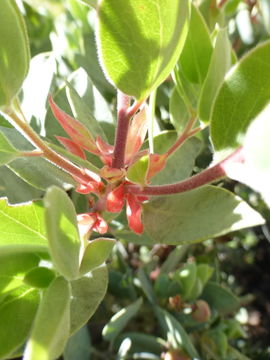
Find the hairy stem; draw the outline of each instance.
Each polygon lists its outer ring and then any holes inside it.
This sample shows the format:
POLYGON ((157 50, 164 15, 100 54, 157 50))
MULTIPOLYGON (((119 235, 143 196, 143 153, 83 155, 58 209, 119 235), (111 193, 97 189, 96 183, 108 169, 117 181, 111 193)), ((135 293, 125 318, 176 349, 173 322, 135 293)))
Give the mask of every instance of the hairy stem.
POLYGON ((233 162, 237 162, 240 163, 244 162, 244 157, 242 147, 241 147, 232 154, 219 163, 181 182, 167 185, 153 186, 147 186, 143 188, 139 186, 135 185, 126 185, 126 191, 138 195, 150 195, 154 196, 165 195, 180 193, 195 189, 205 185, 221 179, 226 176, 226 167, 233 162))
POLYGON ((128 96, 119 91, 118 94, 118 120, 115 139, 112 167, 120 169, 124 167, 125 159, 125 152, 129 126, 130 121, 133 116, 140 107, 141 103, 136 101, 131 107, 129 107, 130 103, 130 96, 128 96))
MULTIPOLYGON (((88 184, 91 179, 90 179, 88 175, 84 173, 84 170, 79 168, 68 160, 64 158, 53 150, 48 147, 42 140, 33 130, 27 122, 18 115, 15 111, 12 111, 8 114, 13 124, 37 149, 36 155, 37 153, 40 157, 40 153, 42 153, 43 157, 50 161, 64 170, 70 174, 76 176, 80 180, 82 184, 88 184)), ((35 152, 31 152, 31 156, 36 153, 35 152)), ((29 156, 29 153, 26 155, 29 156)))

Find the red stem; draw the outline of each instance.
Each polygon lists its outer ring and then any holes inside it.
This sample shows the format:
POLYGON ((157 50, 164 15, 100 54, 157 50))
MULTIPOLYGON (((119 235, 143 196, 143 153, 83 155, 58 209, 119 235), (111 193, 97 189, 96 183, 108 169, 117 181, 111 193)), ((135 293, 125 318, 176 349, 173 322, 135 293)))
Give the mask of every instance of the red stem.
POLYGON ((219 163, 181 182, 172 184, 156 186, 147 186, 143 188, 139 186, 135 185, 126 185, 126 191, 138 195, 144 195, 148 196, 150 195, 154 196, 174 194, 189 191, 218 180, 226 176, 226 167, 229 163, 236 162, 243 162, 244 158, 242 150, 242 146, 232 154, 219 163))
POLYGON ((130 102, 130 97, 124 94, 119 91, 118 94, 118 120, 116 134, 114 147, 114 151, 112 165, 113 168, 117 168, 119 169, 124 168, 125 162, 125 154, 126 144, 128 133, 130 120, 139 108, 142 102, 136 102, 129 108, 130 102))

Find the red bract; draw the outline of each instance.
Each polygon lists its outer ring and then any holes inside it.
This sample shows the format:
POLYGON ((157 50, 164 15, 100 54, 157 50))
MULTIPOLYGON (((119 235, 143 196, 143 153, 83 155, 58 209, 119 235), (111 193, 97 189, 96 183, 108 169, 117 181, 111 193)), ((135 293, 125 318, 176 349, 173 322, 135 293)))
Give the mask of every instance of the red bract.
POLYGON ((101 234, 105 234, 108 230, 108 225, 105 220, 101 217, 99 213, 95 212, 88 212, 90 213, 85 213, 77 215, 78 224, 79 230, 81 237, 85 237, 90 235, 89 234, 93 231, 95 231, 101 234))
POLYGON ((163 155, 155 154, 150 154, 149 157, 149 164, 147 173, 146 178, 147 183, 149 183, 151 178, 158 173, 165 167, 167 158, 167 154, 161 154, 163 155))
POLYGON ((130 125, 128 133, 126 150, 125 151, 125 164, 129 165, 130 163, 137 154, 141 147, 143 143, 144 139, 146 135, 148 125, 147 122, 147 110, 145 106, 139 113, 134 116, 130 125))
POLYGON ((70 139, 59 136, 56 136, 57 140, 68 150, 73 154, 80 157, 85 160, 86 158, 85 154, 83 150, 78 144, 71 140, 70 139))
POLYGON ((113 213, 116 213, 121 211, 124 205, 124 185, 122 182, 122 184, 114 189, 108 194, 106 204, 106 210, 113 213))
POLYGON ((128 222, 128 224, 131 230, 138 234, 142 234, 144 229, 143 230, 143 225, 141 219, 142 206, 140 200, 139 202, 138 197, 132 194, 128 193, 125 197, 126 197, 126 211, 128 222))
POLYGON ((81 123, 73 118, 62 110, 56 105, 51 96, 49 99, 50 106, 55 117, 66 132, 76 144, 88 151, 98 155, 100 151, 98 151, 93 137, 89 130, 81 123))

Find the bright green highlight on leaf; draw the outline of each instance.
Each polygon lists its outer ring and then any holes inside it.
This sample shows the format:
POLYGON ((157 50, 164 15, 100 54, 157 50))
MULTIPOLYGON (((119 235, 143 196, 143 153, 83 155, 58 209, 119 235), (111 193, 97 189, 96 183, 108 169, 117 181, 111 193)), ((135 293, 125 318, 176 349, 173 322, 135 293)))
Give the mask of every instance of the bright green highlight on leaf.
POLYGON ((188 29, 189 11, 189 0, 153 0, 149 1, 141 0, 102 0, 99 5, 98 14, 98 30, 97 37, 100 59, 104 70, 109 80, 121 91, 138 99, 144 99, 158 86, 164 81, 171 71, 177 61, 184 44, 188 29))
POLYGON ((36 313, 40 297, 38 290, 32 289, 26 286, 17 289, 9 294, 0 305, 0 340, 1 338, 0 355, 0 359, 6 359, 24 343, 30 331, 34 317, 36 313))
POLYGON ((28 71, 30 56, 27 34, 23 18, 14 0, 10 0, 6 1, 1 1, 0 18, 0 98, 0 107, 4 105, 8 106, 14 97, 19 91, 28 71))
POLYGON ((202 84, 207 73, 210 61, 211 55, 213 50, 211 41, 209 31, 205 22, 199 10, 193 4, 192 6, 190 24, 188 33, 186 41, 182 52, 180 56, 179 63, 185 75, 190 81, 194 83, 198 83, 202 84))
POLYGON ((202 241, 211 238, 244 228, 257 225, 264 223, 264 219, 246 203, 228 191, 223 189, 212 186, 204 186, 204 187, 181 194, 157 198, 143 205, 144 210, 143 217, 146 232, 158 243, 171 244, 177 245, 202 241), (194 226, 194 224, 200 224, 200 226, 194 226))
POLYGON ((84 253, 80 267, 80 274, 82 275, 96 268, 101 265, 106 261, 109 256, 112 249, 115 244, 115 240, 113 239, 103 238, 99 238, 89 242, 84 252, 84 253))
POLYGON ((145 185, 146 181, 146 177, 149 164, 149 156, 147 155, 145 155, 132 165, 128 168, 127 174, 127 178, 131 181, 138 184, 145 185))
POLYGON ((35 249, 47 246, 47 242, 44 225, 44 210, 40 202, 35 202, 14 206, 10 206, 5 199, 0 199, 0 246, 23 245, 31 246, 32 251, 35 249))
POLYGON ((230 71, 221 87, 214 104, 211 122, 211 137, 216 152, 226 151, 231 151, 242 144, 244 136, 251 121, 259 114, 269 101, 270 97, 270 84, 269 80, 270 76, 270 40, 260 45, 250 52, 230 71))
POLYGON ((69 336, 70 320, 70 297, 71 295, 69 282, 62 277, 58 277, 53 281, 45 292, 43 296, 34 322, 29 341, 28 341, 24 355, 24 360, 53 360, 59 357, 62 353, 69 336))
POLYGON ((23 280, 25 283, 33 287, 38 288, 47 288, 55 276, 55 273, 51 270, 45 267, 36 267, 32 269, 25 275, 25 276, 23 280))
POLYGON ((47 192, 44 200, 45 208, 45 216, 47 233, 50 252, 55 268, 64 276, 68 279, 74 279, 78 277, 79 273, 79 267, 81 247, 81 242, 78 231, 76 214, 74 206, 66 193, 60 188, 53 186, 47 192))
POLYGON ((200 119, 206 122, 210 120, 211 111, 215 98, 220 86, 224 80, 225 76, 231 65, 231 45, 228 36, 226 28, 219 30, 217 37, 214 50, 212 55, 211 60, 206 78, 202 88, 199 103, 199 115, 200 119))

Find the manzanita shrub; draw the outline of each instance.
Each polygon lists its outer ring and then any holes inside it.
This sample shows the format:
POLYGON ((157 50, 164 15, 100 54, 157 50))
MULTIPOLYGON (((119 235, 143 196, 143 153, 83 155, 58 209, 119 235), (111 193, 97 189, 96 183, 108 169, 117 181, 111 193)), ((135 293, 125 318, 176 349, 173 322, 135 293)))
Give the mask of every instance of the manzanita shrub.
MULTIPOLYGON (((243 1, 135 0, 83 0, 84 4, 71 0, 67 2, 74 27, 69 28, 63 20, 68 46, 61 46, 52 35, 53 51, 44 53, 38 50, 45 47, 54 21, 59 36, 56 19, 59 13, 46 22, 43 14, 38 12, 38 3, 18 3, 13 0, 1 0, 0 5, 0 163, 1 184, 0 219, 0 359, 7 359, 22 355, 25 360, 54 360, 69 349, 70 341, 85 336, 83 327, 95 312, 105 295, 108 282, 106 261, 118 240, 149 246, 160 244, 177 246, 156 276, 142 267, 132 282, 139 284, 142 292, 130 285, 134 302, 115 315, 103 330, 104 338, 110 342, 119 359, 131 359, 139 343, 148 355, 133 358, 159 359, 163 352, 163 359, 247 359, 227 342, 243 333, 234 319, 220 321, 220 317, 238 308, 239 300, 215 280, 212 267, 205 263, 188 262, 178 268, 184 246, 264 223, 263 217, 238 196, 220 186, 224 178, 228 177, 248 185, 260 193, 265 201, 270 205, 270 163, 268 154, 270 85, 270 43, 267 39, 238 59, 230 41, 226 20, 243 1), (119 334, 130 319, 137 314, 143 302, 148 302, 164 334, 160 339, 138 333, 129 333, 128 341, 119 334), (169 106, 170 130, 163 130, 154 113, 167 110, 157 107, 160 88, 170 92, 169 106), (195 164, 203 143, 209 136, 213 157, 211 163, 201 170, 195 164), (25 18, 29 29, 31 50, 38 56, 31 58, 25 18), (36 36, 35 21, 43 26, 36 36), (67 74, 64 85, 60 85, 63 74, 67 74), (65 52, 66 64, 61 57, 65 52), (114 91, 118 96, 115 104, 114 91)), ((268 2, 261 0, 256 6, 261 6, 263 15, 269 10, 268 2)), ((119 292, 122 273, 112 277, 119 292)), ((270 26, 263 17, 267 32, 270 26)))

